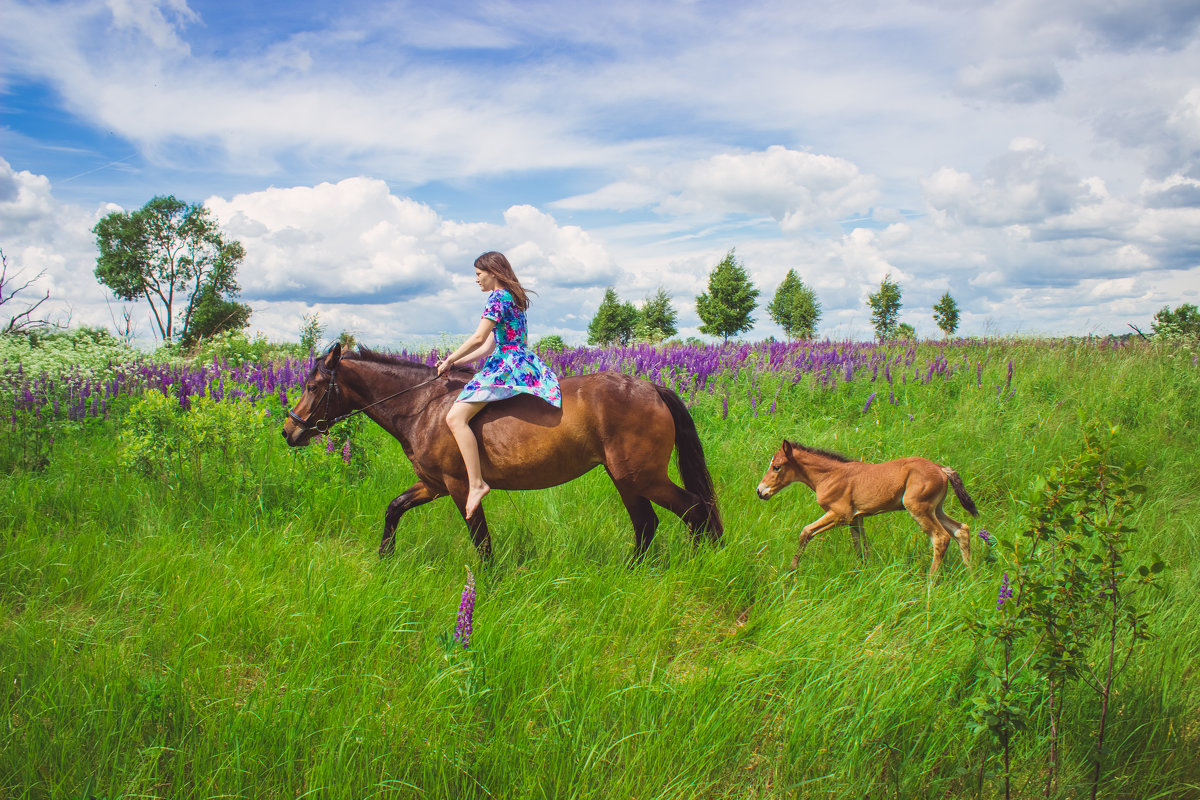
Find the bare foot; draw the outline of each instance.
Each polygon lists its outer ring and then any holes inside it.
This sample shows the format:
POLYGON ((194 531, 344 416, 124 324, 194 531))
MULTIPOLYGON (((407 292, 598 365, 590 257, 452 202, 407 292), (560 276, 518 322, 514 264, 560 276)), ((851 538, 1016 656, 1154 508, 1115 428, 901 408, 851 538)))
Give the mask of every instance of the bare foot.
POLYGON ((478 487, 472 487, 469 491, 466 503, 466 519, 471 519, 480 508, 482 499, 490 492, 490 486, 485 483, 478 487))

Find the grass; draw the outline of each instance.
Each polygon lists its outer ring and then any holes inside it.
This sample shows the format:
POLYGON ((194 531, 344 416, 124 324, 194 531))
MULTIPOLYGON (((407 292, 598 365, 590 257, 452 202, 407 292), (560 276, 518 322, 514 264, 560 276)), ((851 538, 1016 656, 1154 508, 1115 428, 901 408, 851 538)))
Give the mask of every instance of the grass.
MULTIPOLYGON (((1122 454, 1146 459, 1150 491, 1133 535, 1139 553, 1160 553, 1169 566, 1166 590, 1149 609, 1156 638, 1142 646, 1120 683, 1103 797, 1200 798, 1200 627, 1200 557, 1200 371, 1189 359, 1146 349, 1113 350, 1086 343, 1015 342, 945 350, 949 359, 970 362, 947 381, 860 376, 831 390, 770 372, 728 374, 692 401, 728 528, 723 547, 693 547, 682 524, 666 512, 647 562, 628 568, 633 532, 603 471, 538 493, 494 493, 486 502, 497 557, 481 566, 455 510, 444 500, 412 511, 401 520, 394 558, 375 556, 385 504, 415 478, 399 446, 373 427, 360 430, 350 466, 316 448, 288 452, 278 434, 278 412, 233 464, 212 460, 155 477, 129 472, 118 460, 119 417, 58 434, 47 468, 0 475, 0 798, 142 797, 929 798, 995 796, 995 752, 966 727, 979 653, 959 625, 966 610, 994 603, 999 574, 976 553, 973 577, 950 557, 935 585, 927 585, 929 546, 912 520, 894 513, 867 522, 872 557, 860 563, 843 528, 812 542, 795 574, 786 571, 800 527, 820 514, 810 492, 799 485, 764 503, 753 492, 768 459, 783 436, 871 461, 917 453, 956 467, 983 513, 972 528, 1014 532, 1019 523, 1015 500, 1044 467, 1078 450, 1081 417, 1119 423, 1122 454), (479 594, 471 649, 448 647, 466 566, 476 571, 479 594)), ((1096 710, 1076 696, 1064 763, 1063 797, 1082 792, 1096 710)), ((1016 741, 1019 797, 1039 796, 1045 744, 1035 728, 1016 741)), ((915 367, 942 350, 926 345, 915 367)))

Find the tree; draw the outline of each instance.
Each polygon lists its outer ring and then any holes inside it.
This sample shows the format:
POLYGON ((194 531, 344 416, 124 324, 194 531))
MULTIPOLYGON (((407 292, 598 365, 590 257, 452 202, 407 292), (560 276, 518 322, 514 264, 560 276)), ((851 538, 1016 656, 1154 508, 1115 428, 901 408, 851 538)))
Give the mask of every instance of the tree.
POLYGON ((708 292, 696 297, 696 310, 703 323, 698 330, 708 335, 720 336, 726 341, 730 335, 747 331, 753 326, 754 320, 750 315, 756 306, 759 290, 754 287, 743 267, 736 258, 732 248, 720 263, 709 273, 708 292))
POLYGON ((957 331, 959 320, 959 310, 957 304, 947 290, 933 308, 933 318, 938 326, 948 338, 957 331))
POLYGON ((872 310, 872 322, 877 337, 880 342, 896 337, 898 322, 898 316, 901 305, 901 285, 891 280, 889 272, 883 278, 878 292, 868 296, 867 303, 872 310))
POLYGON ((17 285, 20 273, 9 277, 7 258, 0 249, 0 306, 4 307, 2 314, 6 315, 11 314, 7 322, 0 330, 3 334, 23 334, 50 326, 49 320, 33 317, 34 312, 49 299, 49 291, 40 298, 34 301, 17 301, 15 297, 44 275, 44 270, 29 280, 17 285))
POLYGON ((640 311, 636 325, 637 338, 656 342, 669 338, 677 333, 677 313, 671 303, 671 296, 660 286, 654 295, 646 298, 640 311))
POLYGON ((101 219, 93 229, 100 254, 95 272, 97 278, 120 298, 132 301, 146 299, 163 342, 179 339, 189 341, 212 332, 212 328, 200 333, 205 324, 220 326, 223 321, 239 321, 243 327, 249 318, 249 307, 241 306, 244 312, 224 304, 239 293, 235 272, 245 256, 240 242, 224 240, 210 211, 200 204, 187 204, 171 196, 158 196, 136 212, 112 212, 101 219), (197 312, 200 308, 201 326, 193 331, 197 312))
POLYGON ((820 317, 820 304, 816 297, 815 292, 798 277, 793 269, 789 269, 784 279, 776 290, 773 300, 767 307, 768 313, 790 339, 808 340, 815 337, 817 323, 820 317))
POLYGON ((1155 335, 1165 339, 1200 339, 1200 311, 1195 304, 1182 304, 1173 311, 1166 306, 1156 313, 1152 325, 1155 335))
POLYGON ((916 339, 916 332, 914 327, 908 323, 901 323, 897 326, 896 333, 896 338, 907 341, 911 341, 916 339))
POLYGON ((621 303, 614 288, 610 286, 606 290, 604 298, 588 327, 588 344, 606 346, 614 344, 626 345, 632 340, 638 317, 637 309, 629 302, 621 303))
POLYGON ((223 332, 241 330, 247 327, 252 310, 249 306, 221 296, 213 285, 207 283, 199 291, 180 341, 185 346, 193 345, 201 339, 213 336, 223 332))

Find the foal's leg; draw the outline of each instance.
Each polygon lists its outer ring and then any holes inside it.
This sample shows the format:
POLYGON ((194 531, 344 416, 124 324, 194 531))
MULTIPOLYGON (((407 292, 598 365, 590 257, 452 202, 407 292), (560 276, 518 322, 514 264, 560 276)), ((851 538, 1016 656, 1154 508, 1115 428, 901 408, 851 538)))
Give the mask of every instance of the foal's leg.
POLYGON ((940 524, 957 540, 963 561, 969 571, 973 573, 971 562, 971 551, 970 530, 967 524, 958 522, 949 516, 939 504, 936 513, 940 524))
POLYGON ((390 555, 394 549, 394 535, 399 519, 404 513, 412 508, 425 504, 438 496, 433 490, 421 481, 418 481, 402 494, 394 499, 388 506, 385 516, 385 523, 383 536, 379 548, 379 556, 390 555))
POLYGON ((860 516, 854 519, 850 526, 853 543, 862 560, 866 560, 868 556, 869 552, 864 526, 864 517, 860 516))
POLYGON ((817 535, 843 523, 841 515, 833 511, 827 511, 823 516, 803 528, 799 537, 798 547, 791 563, 791 569, 796 571, 801 554, 811 539, 817 535))
POLYGON ((934 517, 929 508, 909 507, 909 512, 929 537, 933 553, 933 557, 929 575, 932 580, 940 567, 951 539, 950 535, 934 517))

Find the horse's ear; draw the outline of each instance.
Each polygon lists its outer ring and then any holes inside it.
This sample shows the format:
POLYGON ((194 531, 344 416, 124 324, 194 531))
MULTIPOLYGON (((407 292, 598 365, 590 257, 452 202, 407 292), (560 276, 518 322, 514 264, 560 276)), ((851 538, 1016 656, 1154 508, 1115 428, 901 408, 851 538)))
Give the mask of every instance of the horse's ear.
POLYGON ((785 438, 782 443, 781 449, 789 452, 797 446, 793 443, 785 438))
POLYGON ((340 361, 342 350, 340 342, 335 342, 329 349, 325 357, 325 367, 329 370, 336 368, 340 361))

